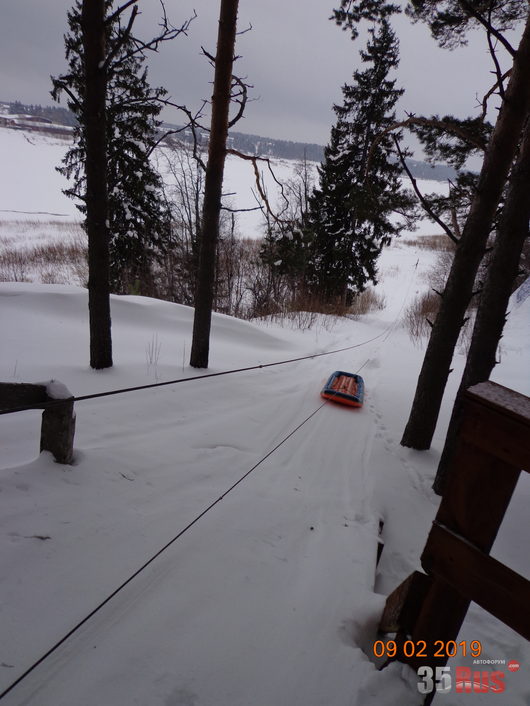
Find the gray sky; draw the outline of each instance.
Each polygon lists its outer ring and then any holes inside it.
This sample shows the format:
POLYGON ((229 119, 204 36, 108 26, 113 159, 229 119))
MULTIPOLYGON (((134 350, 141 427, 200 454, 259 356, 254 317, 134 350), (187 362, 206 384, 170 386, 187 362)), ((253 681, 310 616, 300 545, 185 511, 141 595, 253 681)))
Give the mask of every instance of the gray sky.
MULTIPOLYGON (((243 30, 252 24, 253 30, 238 37, 237 53, 243 57, 237 63, 239 75, 246 76, 254 88, 252 95, 256 100, 247 106, 246 117, 235 127, 238 131, 287 140, 326 143, 334 120, 331 104, 341 101, 341 85, 350 80, 353 70, 359 65, 358 52, 365 42, 360 38, 355 42, 329 19, 334 1, 309 0, 240 0, 239 29, 243 30)), ((449 52, 438 48, 423 25, 413 25, 403 16, 395 22, 400 42, 401 60, 397 83, 407 90, 400 103, 400 117, 404 111, 420 114, 453 113, 462 116, 478 113, 476 95, 482 95, 491 85, 491 63, 482 34, 473 37, 468 47, 449 52)), ((20 100, 24 102, 51 104, 49 74, 57 75, 65 68, 63 35, 66 30, 66 13, 71 0, 0 0, 1 15, 0 38, 0 100, 20 100)), ((191 24, 189 35, 162 46, 160 52, 149 59, 151 85, 163 85, 176 101, 197 109, 202 98, 210 98, 212 69, 200 52, 201 45, 214 54, 219 6, 218 0, 166 0, 167 12, 174 25, 179 25, 196 10, 199 17, 191 24)), ((145 39, 156 33, 160 5, 156 0, 140 0, 142 14, 137 33, 145 39)), ((173 122, 182 122, 177 113, 165 113, 165 118, 173 122)))

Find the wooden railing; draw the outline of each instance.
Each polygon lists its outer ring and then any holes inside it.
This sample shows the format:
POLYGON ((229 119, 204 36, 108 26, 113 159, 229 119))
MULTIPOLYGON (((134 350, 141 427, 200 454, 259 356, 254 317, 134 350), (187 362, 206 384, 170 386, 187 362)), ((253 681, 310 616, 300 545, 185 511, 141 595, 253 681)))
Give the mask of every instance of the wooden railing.
MULTIPOLYGON (((485 382, 466 391, 464 413, 455 454, 446 490, 421 557, 421 564, 426 573, 415 572, 388 597, 380 626, 381 633, 395 633, 398 645, 408 641, 409 645, 427 644, 426 657, 413 654, 408 658, 398 650, 397 657, 416 669, 424 664, 434 668, 446 665, 447 655, 435 657, 431 645, 455 641, 472 600, 524 637, 530 641, 530 582, 489 555, 491 549, 522 470, 530 472, 530 398, 491 382, 485 382)), ((435 694, 431 694, 424 703, 430 703, 435 694)))
POLYGON ((9 412, 20 407, 34 409, 44 409, 42 416, 40 444, 40 451, 50 451, 58 463, 65 464, 72 464, 74 459, 74 450, 73 446, 75 430, 74 398, 63 384, 54 380, 38 384, 0 382, 0 409, 9 412))

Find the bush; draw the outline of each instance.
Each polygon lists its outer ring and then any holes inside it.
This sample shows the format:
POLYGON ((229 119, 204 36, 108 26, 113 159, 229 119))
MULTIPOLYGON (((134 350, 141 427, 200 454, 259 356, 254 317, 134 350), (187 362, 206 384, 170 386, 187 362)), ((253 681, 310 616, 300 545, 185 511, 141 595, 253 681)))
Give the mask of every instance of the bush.
POLYGON ((351 306, 349 308, 349 314, 356 317, 378 310, 382 310, 385 308, 386 300, 384 296, 378 292, 372 287, 369 287, 361 293, 355 296, 351 306))
POLYGON ((415 345, 421 346, 424 338, 428 336, 431 328, 430 323, 433 323, 440 306, 440 296, 431 290, 417 297, 406 309, 403 316, 404 324, 408 332, 411 339, 415 345))
POLYGON ((441 234, 437 235, 431 235, 417 236, 413 238, 400 238, 394 242, 396 242, 406 246, 423 250, 438 251, 443 251, 454 252, 456 245, 447 235, 441 234))

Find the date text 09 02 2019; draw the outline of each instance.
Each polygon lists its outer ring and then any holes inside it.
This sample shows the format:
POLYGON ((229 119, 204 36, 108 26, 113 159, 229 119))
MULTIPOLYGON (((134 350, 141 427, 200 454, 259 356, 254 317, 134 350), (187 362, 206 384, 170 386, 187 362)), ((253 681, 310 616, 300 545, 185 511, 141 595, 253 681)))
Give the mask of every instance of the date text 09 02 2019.
POLYGON ((438 640, 430 642, 422 640, 413 641, 413 640, 398 641, 392 640, 385 641, 381 640, 376 640, 373 645, 373 653, 375 657, 380 658, 384 657, 389 659, 412 658, 450 658, 458 656, 463 657, 471 656, 476 658, 480 656, 482 652, 482 646, 479 640, 457 642, 453 640, 446 641, 438 640))

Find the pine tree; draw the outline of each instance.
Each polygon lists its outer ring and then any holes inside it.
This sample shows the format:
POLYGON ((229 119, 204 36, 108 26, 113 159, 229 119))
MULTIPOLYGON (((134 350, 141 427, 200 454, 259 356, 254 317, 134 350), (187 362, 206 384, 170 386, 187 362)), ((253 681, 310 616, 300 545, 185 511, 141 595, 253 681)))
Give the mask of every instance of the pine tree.
POLYGON ((222 190, 228 132, 230 126, 229 111, 232 94, 233 68, 238 8, 239 0, 221 0, 214 76, 211 123, 208 152, 208 159, 205 176, 205 185, 201 227, 199 259, 190 363, 191 367, 208 368, 211 321, 214 298, 216 258, 219 230, 222 190))
MULTIPOLYGON (((144 54, 137 51, 136 41, 128 29, 120 23, 120 14, 112 13, 113 0, 105 0, 106 59, 106 145, 108 208, 107 226, 108 230, 110 266, 110 288, 117 293, 150 293, 153 265, 170 237, 170 215, 163 197, 161 180, 148 158, 156 145, 158 129, 161 123, 158 118, 166 91, 161 88, 152 88, 148 85, 144 54)), ((82 2, 78 0, 68 14, 69 33, 65 38, 68 73, 54 80, 53 95, 57 100, 63 90, 68 94, 68 106, 79 122, 74 131, 74 144, 68 151, 59 170, 74 183, 65 193, 80 201, 79 209, 86 215, 86 171, 85 90, 83 70, 84 56, 82 38, 82 2)))
POLYGON ((343 105, 333 107, 338 120, 332 129, 330 143, 325 149, 324 160, 319 170, 319 185, 310 201, 309 224, 311 251, 306 276, 311 289, 327 300, 340 300, 346 304, 355 293, 363 291, 368 282, 376 282, 376 262, 382 248, 401 228, 389 219, 393 211, 407 209, 412 202, 400 183, 401 167, 393 155, 393 138, 389 135, 380 136, 383 130, 395 122, 395 104, 404 91, 395 87, 395 81, 389 78, 389 72, 397 67, 399 60, 398 41, 387 20, 383 19, 377 29, 372 27, 366 50, 361 52, 362 61, 369 67, 353 72, 354 84, 343 86, 343 105))
POLYGON ((516 153, 525 123, 530 118, 530 15, 528 4, 512 2, 476 5, 470 15, 469 2, 448 1, 448 5, 431 1, 418 4, 426 11, 419 17, 428 21, 433 33, 444 46, 452 46, 463 38, 471 19, 478 21, 487 29, 489 45, 492 34, 514 59, 507 84, 502 90, 502 104, 490 139, 487 145, 483 162, 461 237, 444 290, 440 309, 434 322, 415 392, 414 399, 401 444, 419 450, 429 449, 433 438, 454 352, 467 307, 473 294, 473 285, 516 153), (511 47, 507 37, 489 23, 496 20, 502 28, 505 22, 514 23, 525 16, 526 22, 518 48, 511 47), (451 22, 449 10, 456 10, 460 7, 460 20, 457 12, 451 22))

